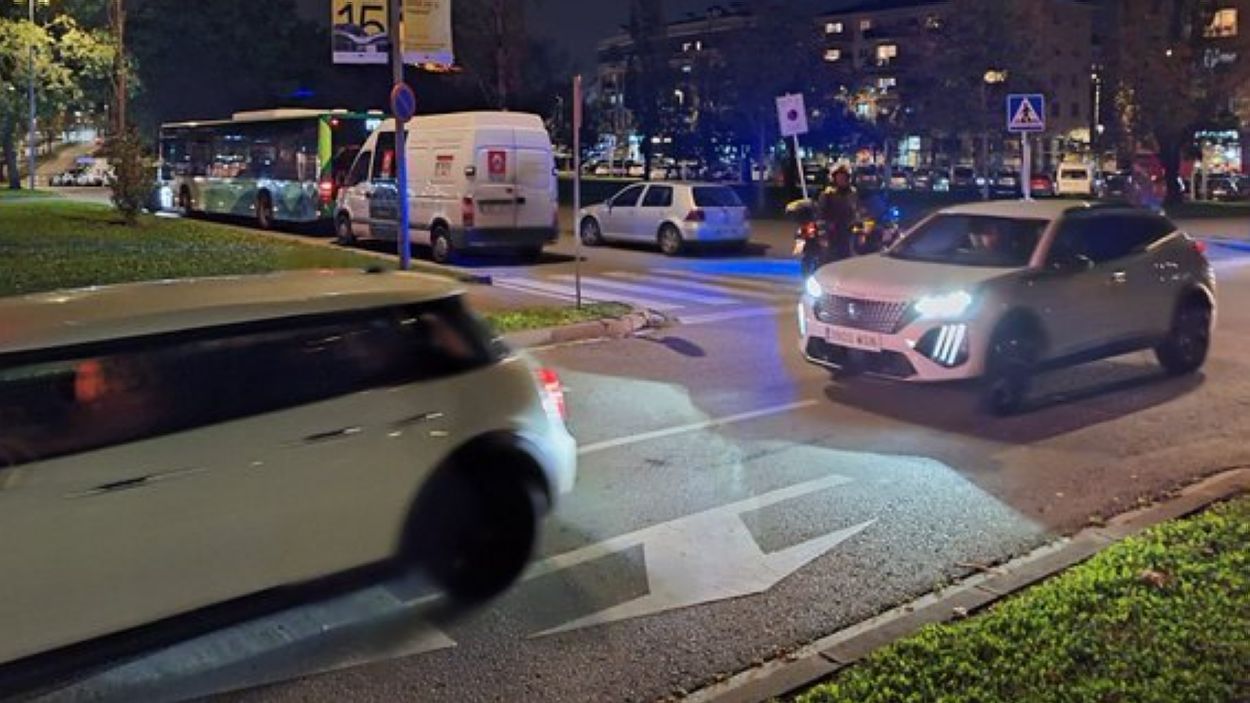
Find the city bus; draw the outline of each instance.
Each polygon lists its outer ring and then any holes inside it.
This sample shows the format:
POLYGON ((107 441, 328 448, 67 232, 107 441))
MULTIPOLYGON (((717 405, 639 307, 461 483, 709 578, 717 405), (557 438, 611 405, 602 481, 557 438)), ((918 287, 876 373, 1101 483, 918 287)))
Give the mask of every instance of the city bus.
POLYGON ((236 113, 231 119, 162 124, 160 135, 160 181, 169 203, 185 215, 206 214, 230 215, 253 218, 260 227, 267 229, 279 223, 331 222, 338 188, 369 133, 382 122, 382 112, 359 113, 342 110, 279 109, 236 113))

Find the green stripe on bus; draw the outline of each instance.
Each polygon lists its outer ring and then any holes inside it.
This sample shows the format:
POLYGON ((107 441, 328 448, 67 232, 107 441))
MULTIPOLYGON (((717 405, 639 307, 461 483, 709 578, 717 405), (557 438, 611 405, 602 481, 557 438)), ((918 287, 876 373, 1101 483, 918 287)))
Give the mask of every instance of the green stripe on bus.
POLYGON ((318 122, 318 151, 320 168, 320 172, 323 173, 329 168, 333 155, 333 134, 330 122, 331 118, 327 117, 322 117, 318 122))

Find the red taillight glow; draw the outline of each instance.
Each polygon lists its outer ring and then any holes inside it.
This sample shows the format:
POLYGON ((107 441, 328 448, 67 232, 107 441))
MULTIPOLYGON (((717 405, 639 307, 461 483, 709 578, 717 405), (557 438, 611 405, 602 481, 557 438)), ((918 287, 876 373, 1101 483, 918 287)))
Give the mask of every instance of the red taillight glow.
POLYGON ((330 180, 323 180, 318 183, 318 192, 320 200, 323 204, 329 204, 335 199, 336 191, 336 186, 334 182, 330 180))
POLYGON ((536 376, 543 397, 542 401, 544 407, 549 414, 563 421, 567 420, 568 416, 563 387, 558 375, 555 371, 549 368, 541 368, 536 371, 536 376))
POLYGON ((707 218, 706 212, 704 210, 695 208, 688 213, 684 219, 688 222, 705 222, 707 218))
POLYGON ((464 227, 473 227, 475 223, 475 218, 474 201, 472 197, 465 196, 462 201, 462 223, 464 227))
POLYGON ((1200 240, 1193 240, 1191 243, 1192 248, 1198 253, 1204 255, 1207 253, 1207 246, 1205 242, 1200 240))

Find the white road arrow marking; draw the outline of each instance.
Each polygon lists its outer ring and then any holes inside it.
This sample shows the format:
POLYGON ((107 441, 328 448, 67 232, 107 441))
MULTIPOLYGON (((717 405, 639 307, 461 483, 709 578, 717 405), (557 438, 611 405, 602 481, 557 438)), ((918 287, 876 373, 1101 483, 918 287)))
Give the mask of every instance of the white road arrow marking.
POLYGON ((766 555, 741 519, 742 514, 851 482, 847 477, 832 475, 633 532, 538 562, 526 576, 528 580, 643 545, 650 594, 534 634, 538 637, 766 591, 802 567, 873 524, 873 519, 766 555))

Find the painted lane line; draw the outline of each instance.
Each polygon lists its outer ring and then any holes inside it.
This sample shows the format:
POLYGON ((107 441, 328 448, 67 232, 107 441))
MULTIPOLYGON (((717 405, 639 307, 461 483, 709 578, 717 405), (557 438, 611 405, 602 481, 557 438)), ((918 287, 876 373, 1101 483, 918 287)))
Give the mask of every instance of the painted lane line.
MULTIPOLYGON (((583 285, 587 285, 602 289, 613 290, 620 290, 628 293, 698 304, 715 306, 735 304, 740 301, 729 298, 703 295, 662 287, 638 285, 614 281, 594 276, 583 276, 583 285)), ((576 279, 573 275, 558 275, 551 278, 568 283, 576 279)))
POLYGON ((579 448, 579 457, 607 450, 644 442, 747 421, 764 417, 782 414, 818 405, 819 401, 813 399, 777 406, 770 407, 720 418, 647 432, 585 445, 579 448))
MULTIPOLYGON (((584 300, 592 300, 602 302, 624 302, 659 311, 667 311, 679 309, 685 307, 679 304, 611 291, 606 291, 583 285, 582 290, 584 300)), ((506 279, 505 283, 507 287, 529 289, 562 295, 565 299, 574 299, 576 290, 570 285, 564 285, 529 279, 506 279)))
MULTIPOLYGON (((670 289, 687 290, 697 293, 745 298, 778 302, 782 300, 794 297, 792 293, 779 291, 769 292, 736 288, 730 281, 723 281, 723 285, 718 285, 682 280, 664 280, 663 284, 666 290, 670 289)), ((608 277, 642 281, 658 281, 653 275, 631 272, 610 272, 603 274, 608 277)))
POLYGON ((678 322, 684 326, 696 326, 741 319, 764 317, 772 317, 793 309, 792 304, 783 306, 763 307, 754 307, 738 310, 687 316, 678 316, 678 322))

